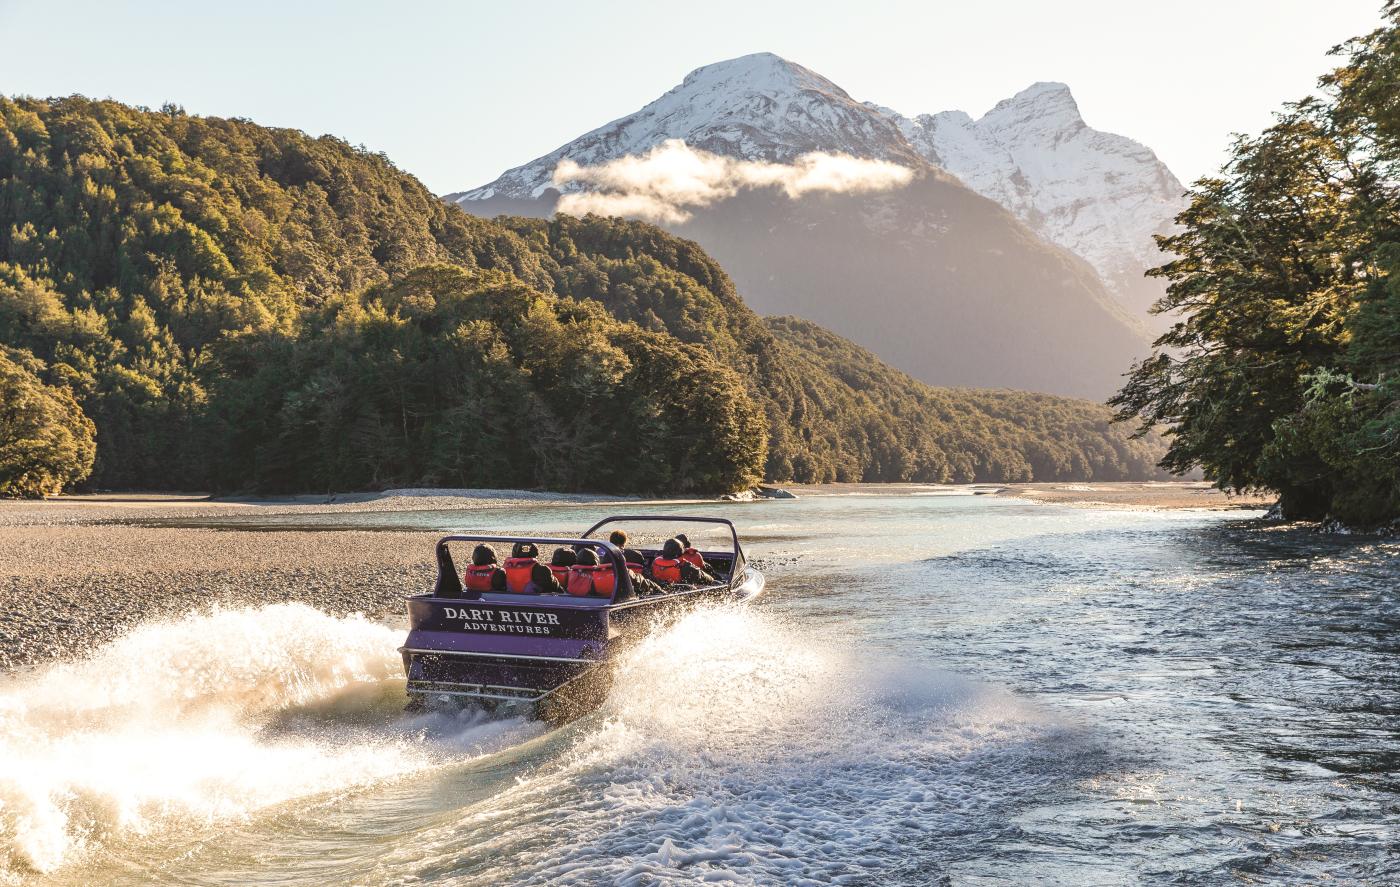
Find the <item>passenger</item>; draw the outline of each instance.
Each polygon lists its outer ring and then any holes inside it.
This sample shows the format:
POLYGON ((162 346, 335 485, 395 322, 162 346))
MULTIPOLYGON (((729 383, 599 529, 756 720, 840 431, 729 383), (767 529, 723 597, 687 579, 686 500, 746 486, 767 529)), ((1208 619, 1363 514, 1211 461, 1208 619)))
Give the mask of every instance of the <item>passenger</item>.
POLYGON ((530 584, 533 567, 538 564, 538 548, 534 543, 524 542, 518 542, 513 545, 511 557, 504 563, 504 570, 506 578, 506 589, 513 593, 524 593, 527 585, 530 584))
POLYGON ((561 584, 567 582, 568 569, 577 563, 577 556, 571 548, 559 547, 553 552, 550 567, 555 577, 561 584))
POLYGON ((497 559, 494 550, 486 544, 478 544, 472 553, 472 565, 465 569, 463 579, 464 587, 468 590, 477 592, 494 591, 504 591, 507 586, 505 572, 497 566, 497 559))
POLYGON ((663 546, 662 554, 653 560, 651 566, 651 578, 657 582, 665 584, 685 583, 695 585, 707 585, 716 584, 717 580, 706 572, 683 558, 685 547, 677 538, 667 539, 663 546))
POLYGON ((699 551, 693 547, 687 535, 683 533, 678 533, 675 538, 682 544, 683 548, 681 559, 704 571, 706 567, 703 557, 699 551))
POLYGON ((599 559, 596 552, 591 547, 579 546, 576 549, 576 563, 569 571, 569 576, 566 589, 569 594, 582 597, 594 593, 594 568, 599 565, 599 559))
POLYGON ((633 587, 639 595, 646 595, 664 593, 664 589, 644 575, 645 565, 645 559, 641 552, 631 549, 624 549, 624 556, 633 587))
POLYGON ((599 557, 600 548, 592 545, 582 544, 572 546, 576 557, 581 557, 586 552, 591 552, 595 558, 599 557))
POLYGON ((532 569, 531 578, 526 587, 526 593, 537 594, 565 594, 565 588, 556 578, 550 566, 537 562, 532 569))
POLYGON ((614 530, 609 537, 609 542, 622 551, 626 562, 632 563, 634 560, 639 563, 644 563, 645 559, 640 551, 626 547, 630 537, 627 532, 623 530, 614 530))

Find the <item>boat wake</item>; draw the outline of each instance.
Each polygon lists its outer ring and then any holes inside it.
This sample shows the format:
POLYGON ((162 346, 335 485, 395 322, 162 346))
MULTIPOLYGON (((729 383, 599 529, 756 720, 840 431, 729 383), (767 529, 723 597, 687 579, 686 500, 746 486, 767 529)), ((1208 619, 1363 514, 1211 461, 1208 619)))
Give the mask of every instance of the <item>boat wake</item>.
POLYGON ((1016 800, 1063 776, 1062 758, 1076 739, 1071 731, 1010 695, 946 674, 886 662, 838 639, 825 640, 759 611, 724 607, 698 610, 668 629, 651 635, 622 664, 612 696, 595 718, 574 726, 574 743, 557 762, 521 779, 509 793, 479 801, 432 835, 417 835, 385 868, 434 875, 451 871, 454 884, 527 883, 852 883, 876 877, 880 883, 934 883, 929 846, 943 841, 965 847, 1005 823, 1016 800))
POLYGON ((205 825, 244 817, 270 806, 418 771, 492 740, 502 725, 443 725, 399 716, 405 700, 400 659, 395 651, 402 634, 360 618, 335 618, 303 605, 279 605, 223 611, 142 626, 87 658, 0 682, 0 882, 18 880, 26 873, 51 871, 110 841, 149 834, 171 826, 205 825))
MULTIPOLYGON (((209 873, 180 847, 239 842, 231 856, 256 866, 257 847, 279 847, 307 833, 319 848, 337 847, 344 880, 448 879, 455 885, 522 883, 752 883, 937 882, 928 865, 950 860, 938 847, 969 849, 1003 830, 1022 800, 1062 778, 1075 734, 1009 694, 945 674, 886 662, 842 638, 819 636, 758 609, 702 608, 652 634, 622 660, 614 688, 602 709, 535 744, 542 725, 436 715, 406 716, 398 632, 359 618, 339 619, 297 604, 213 613, 144 626, 87 658, 0 683, 0 883, 119 853, 164 876, 196 883, 209 873), (389 817, 414 808, 373 843, 326 816, 389 817), (478 780, 476 760, 503 750, 483 771, 478 780)), ((302 873, 290 857, 278 873, 280 883, 323 883, 329 871, 311 857, 302 873)))

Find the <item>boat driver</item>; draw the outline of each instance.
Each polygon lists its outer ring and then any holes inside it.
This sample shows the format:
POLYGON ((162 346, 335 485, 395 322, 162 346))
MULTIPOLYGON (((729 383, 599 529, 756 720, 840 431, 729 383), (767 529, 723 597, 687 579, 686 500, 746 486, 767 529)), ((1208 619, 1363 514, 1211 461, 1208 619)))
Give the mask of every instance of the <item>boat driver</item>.
POLYGON ((641 552, 635 549, 626 547, 630 537, 625 530, 618 529, 611 532, 609 536, 609 542, 623 552, 625 561, 629 563, 644 563, 645 559, 641 552))

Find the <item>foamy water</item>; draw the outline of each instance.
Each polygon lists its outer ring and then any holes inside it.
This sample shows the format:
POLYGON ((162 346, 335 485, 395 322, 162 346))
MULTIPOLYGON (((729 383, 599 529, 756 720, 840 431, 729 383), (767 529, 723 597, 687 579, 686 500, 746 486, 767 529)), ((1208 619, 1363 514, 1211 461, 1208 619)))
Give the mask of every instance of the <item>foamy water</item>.
POLYGON ((635 680, 617 690, 593 723, 576 731, 574 742, 556 761, 489 803, 490 816, 469 816, 433 835, 419 835, 392 865, 439 872, 457 863, 451 883, 491 885, 504 877, 527 883, 783 883, 802 878, 835 884, 895 870, 905 861, 907 844, 979 816, 991 791, 986 774, 1002 786, 1038 779, 1018 762, 1028 745, 1074 743, 1067 733, 1025 703, 957 677, 870 661, 847 646, 821 644, 793 626, 751 611, 712 609, 697 612, 643 644, 622 667, 635 680), (480 849, 469 863, 459 856, 468 847, 480 849))
MULTIPOLYGON (((1227 516, 1067 509, 969 497, 862 498, 750 506, 737 512, 753 555, 770 560, 770 592, 751 608, 706 608, 654 633, 626 659, 601 710, 561 730, 474 715, 405 717, 398 630, 297 606, 221 611, 143 627, 88 659, 0 683, 0 867, 19 883, 364 884, 932 884, 1055 884, 1400 882, 1397 764, 1384 739, 1400 731, 1391 640, 1400 629, 1400 546, 1252 526, 1227 516)), ((528 528, 539 514, 492 515, 499 529, 528 528)), ((411 518, 447 529, 467 516, 422 514, 411 518)))
POLYGON ((336 619, 300 604, 220 612, 143 626, 85 659, 0 684, 0 873, 13 880, 26 872, 51 872, 105 846, 137 836, 242 818, 282 803, 407 774, 438 764, 451 744, 425 746, 409 722, 399 731, 366 729, 363 718, 376 712, 395 718, 404 705, 397 632, 359 618, 336 619), (296 729, 298 715, 308 726, 296 729))

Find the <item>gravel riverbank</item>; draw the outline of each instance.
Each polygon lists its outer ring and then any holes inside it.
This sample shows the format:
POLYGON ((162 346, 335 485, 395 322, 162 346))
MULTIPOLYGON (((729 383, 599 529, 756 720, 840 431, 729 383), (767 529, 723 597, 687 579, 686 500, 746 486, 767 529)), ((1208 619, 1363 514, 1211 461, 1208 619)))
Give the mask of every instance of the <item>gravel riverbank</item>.
POLYGON ((108 640, 133 624, 216 606, 252 606, 281 602, 303 602, 338 616, 357 612, 378 618, 396 618, 402 611, 404 594, 427 587, 433 580, 432 545, 438 534, 411 532, 330 531, 312 532, 244 532, 201 529, 153 529, 128 525, 0 526, 0 670, 9 670, 82 652, 108 640))
POLYGON ((432 546, 440 534, 432 532, 327 530, 274 531, 147 527, 134 523, 147 520, 218 518, 231 515, 456 509, 471 509, 488 526, 490 511, 525 505, 571 504, 608 498, 502 491, 435 490, 329 497, 302 497, 274 500, 209 500, 204 497, 130 494, 61 497, 44 502, 0 501, 0 672, 82 654, 136 624, 214 607, 236 607, 300 601, 335 615, 358 613, 392 622, 402 617, 404 595, 428 588, 434 577, 432 546))

